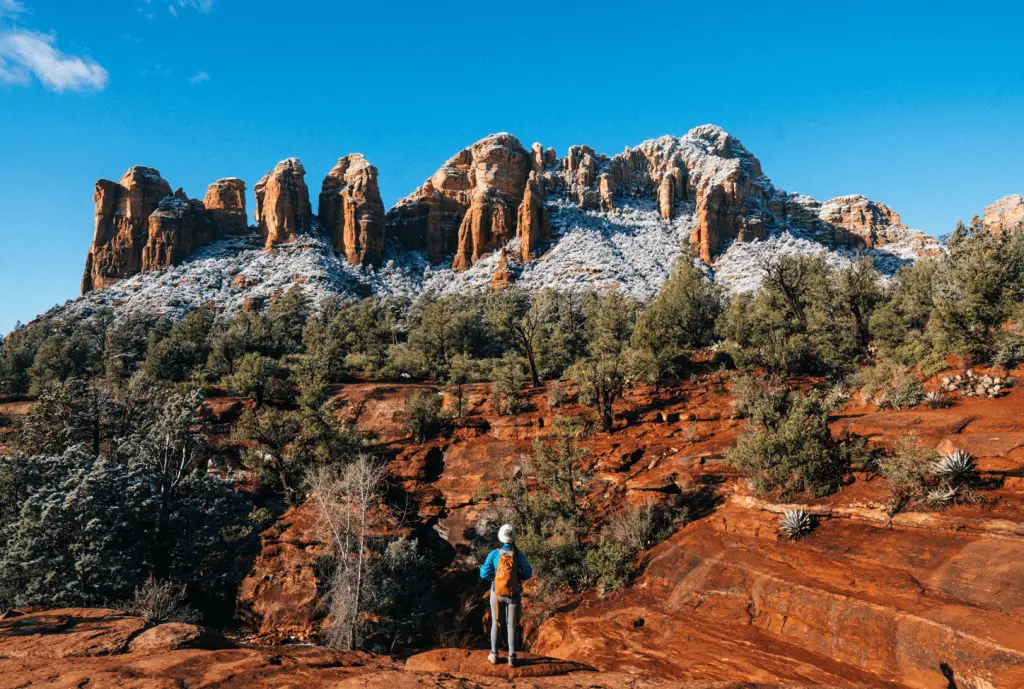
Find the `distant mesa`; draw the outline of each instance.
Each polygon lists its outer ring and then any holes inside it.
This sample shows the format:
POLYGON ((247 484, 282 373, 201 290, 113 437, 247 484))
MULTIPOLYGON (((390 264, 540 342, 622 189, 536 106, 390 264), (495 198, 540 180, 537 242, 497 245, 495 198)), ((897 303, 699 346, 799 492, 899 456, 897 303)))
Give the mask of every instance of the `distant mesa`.
MULTIPOLYGON (((283 160, 255 184, 255 228, 246 225, 245 183, 233 177, 212 183, 202 201, 174 191, 154 168, 134 167, 118 182, 98 180, 95 191, 96 227, 83 278, 83 293, 109 286, 120 279, 180 264, 198 249, 227 236, 250 236, 269 248, 293 244, 304 234, 323 236, 347 264, 381 268, 387 249, 422 252, 433 265, 447 263, 454 272, 465 272, 484 259, 506 249, 498 283, 507 285, 512 276, 509 263, 519 266, 540 260, 558 238, 551 214, 559 208, 614 215, 624 204, 647 203, 666 224, 682 217, 696 255, 709 265, 730 245, 764 239, 787 230, 834 248, 868 251, 898 243, 902 255, 913 258, 942 250, 928 235, 906 227, 894 209, 860 195, 842 196, 823 202, 777 189, 763 172, 760 162, 740 141, 715 125, 702 125, 679 137, 654 138, 609 157, 585 145, 572 145, 560 159, 554 149, 535 142, 528 151, 515 136, 505 133, 489 135, 454 155, 420 186, 385 212, 378 185, 378 170, 359 152, 343 156, 324 178, 319 195, 319 217, 313 215, 303 164, 296 158, 283 160)), ((1010 195, 985 210, 985 226, 1009 227, 1024 219, 1024 199, 1010 195)), ((600 274, 585 265, 572 270, 600 274)))

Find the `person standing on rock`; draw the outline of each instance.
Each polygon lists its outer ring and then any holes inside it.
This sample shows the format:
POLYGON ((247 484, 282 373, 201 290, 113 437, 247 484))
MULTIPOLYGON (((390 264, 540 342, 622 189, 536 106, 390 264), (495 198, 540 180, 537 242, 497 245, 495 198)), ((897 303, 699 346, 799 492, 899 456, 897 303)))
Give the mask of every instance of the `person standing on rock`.
POLYGON ((516 535, 513 525, 505 524, 499 529, 498 536, 501 546, 489 554, 480 570, 481 578, 491 581, 490 601, 491 623, 491 652, 488 658, 490 663, 497 664, 499 651, 499 622, 503 611, 507 634, 508 656, 508 665, 515 667, 516 610, 521 597, 521 582, 532 577, 532 569, 525 555, 517 549, 514 543, 516 535))

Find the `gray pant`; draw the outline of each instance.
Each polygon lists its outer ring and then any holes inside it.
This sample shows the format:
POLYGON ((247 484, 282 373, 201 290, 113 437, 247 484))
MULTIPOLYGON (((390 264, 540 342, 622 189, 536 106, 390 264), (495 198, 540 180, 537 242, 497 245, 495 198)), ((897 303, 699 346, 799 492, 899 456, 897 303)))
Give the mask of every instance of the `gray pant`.
POLYGON ((491 620, 491 652, 497 656, 499 649, 499 622, 500 612, 504 611, 504 622, 507 632, 508 651, 510 656, 515 656, 516 618, 517 601, 513 598, 502 596, 497 596, 492 588, 490 596, 491 620))

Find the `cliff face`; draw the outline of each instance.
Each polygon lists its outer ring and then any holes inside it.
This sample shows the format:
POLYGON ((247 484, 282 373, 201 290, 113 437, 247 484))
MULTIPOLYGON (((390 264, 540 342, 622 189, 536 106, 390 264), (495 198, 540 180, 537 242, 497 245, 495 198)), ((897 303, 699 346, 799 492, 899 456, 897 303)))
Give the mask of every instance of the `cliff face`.
POLYGON ((983 222, 984 227, 994 232, 1003 231, 1011 231, 1019 229, 1024 225, 1024 197, 1018 194, 1014 194, 1002 198, 989 205, 984 209, 983 222))
POLYGON ((258 181, 254 188, 257 206, 255 216, 259 232, 265 239, 267 248, 277 244, 294 242, 298 235, 309 230, 312 215, 308 191, 305 181, 305 170, 298 158, 289 158, 277 164, 275 168, 258 181))
POLYGON ((138 166, 130 169, 118 183, 100 179, 96 184, 94 196, 96 207, 94 240, 88 254, 82 284, 83 294, 139 273, 156 270, 181 263, 197 249, 226 235, 246 234, 244 182, 234 178, 218 180, 209 186, 205 202, 189 198, 181 188, 172 194, 170 186, 156 169, 138 166))
MULTIPOLYGON (((837 197, 824 202, 777 189, 764 173, 758 159, 736 138, 715 125, 703 125, 679 137, 663 135, 609 157, 586 145, 569 146, 564 157, 536 142, 527 150, 511 133, 492 134, 457 153, 418 188, 385 213, 378 185, 378 171, 361 153, 343 156, 324 178, 319 195, 319 220, 313 215, 302 162, 293 157, 279 163, 254 186, 256 224, 265 248, 295 244, 300 236, 322 234, 349 264, 382 267, 386 245, 396 251, 396 263, 409 279, 419 280, 424 254, 435 277, 438 263, 449 262, 453 272, 465 272, 490 256, 485 268, 493 273, 500 249, 507 249, 504 272, 528 289, 531 281, 569 289, 580 287, 580 276, 589 274, 594 285, 632 280, 626 291, 645 297, 665 278, 658 258, 670 263, 688 237, 696 255, 711 266, 730 246, 790 233, 836 250, 872 251, 895 244, 881 259, 892 265, 942 251, 932 238, 907 227, 893 208, 859 195, 837 197), (402 251, 423 251, 409 257, 402 251), (539 263, 527 272, 524 264, 539 263)), ((96 186, 96 235, 83 278, 84 293, 141 272, 181 263, 198 247, 222 237, 247 235, 244 182, 231 177, 211 184, 202 203, 179 193, 182 204, 169 201, 157 209, 172 190, 155 169, 134 167, 119 183, 102 180, 96 186)), ((986 209, 986 227, 1009 228, 1024 218, 1024 199, 1011 195, 986 209)), ((359 273, 368 279, 397 280, 397 273, 359 273)), ((449 284, 458 285, 463 278, 448 275, 449 284)))
POLYGON ((454 253, 453 268, 463 271, 486 253, 494 250, 515 236, 517 211, 522 200, 532 161, 531 157, 514 136, 504 133, 486 137, 460 152, 452 158, 417 190, 397 203, 387 214, 387 233, 398 238, 407 249, 422 249, 435 262, 454 253))
POLYGON ((97 181, 93 197, 95 205, 95 231, 92 245, 88 253, 82 283, 83 294, 106 286, 120 279, 140 272, 142 265, 142 254, 148 238, 148 218, 156 210, 160 200, 171 194, 171 187, 155 168, 137 166, 128 170, 119 182, 102 179, 97 181))
POLYGON ((319 198, 319 219, 324 230, 331 238, 335 251, 345 255, 348 262, 353 265, 366 264, 380 266, 384 249, 384 207, 377 184, 378 170, 361 154, 355 153, 341 158, 324 180, 319 198))

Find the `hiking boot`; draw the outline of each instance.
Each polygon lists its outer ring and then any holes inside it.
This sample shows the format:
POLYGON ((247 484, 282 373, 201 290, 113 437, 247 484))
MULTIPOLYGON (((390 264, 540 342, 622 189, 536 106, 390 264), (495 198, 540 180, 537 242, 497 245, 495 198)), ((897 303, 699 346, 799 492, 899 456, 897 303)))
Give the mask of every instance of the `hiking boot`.
POLYGON ((494 653, 490 653, 488 656, 488 661, 492 664, 497 664, 498 662, 498 656, 494 653))
POLYGON ((508 656, 508 664, 510 668, 514 668, 516 664, 516 657, 513 653, 508 656))

